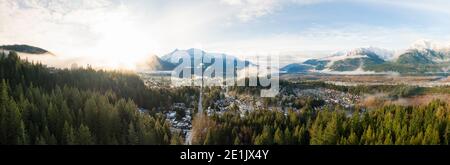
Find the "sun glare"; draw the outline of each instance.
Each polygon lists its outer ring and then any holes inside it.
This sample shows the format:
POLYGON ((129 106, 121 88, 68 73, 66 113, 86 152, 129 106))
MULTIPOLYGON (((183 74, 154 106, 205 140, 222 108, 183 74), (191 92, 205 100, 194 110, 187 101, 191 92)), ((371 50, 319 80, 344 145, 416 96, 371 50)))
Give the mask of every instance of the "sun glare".
POLYGON ((94 65, 108 69, 117 69, 136 70, 136 64, 145 59, 155 48, 156 42, 152 40, 151 34, 140 26, 131 21, 127 21, 126 19, 116 18, 116 19, 104 21, 95 26, 96 31, 101 38, 92 49, 92 53, 96 56, 94 65))

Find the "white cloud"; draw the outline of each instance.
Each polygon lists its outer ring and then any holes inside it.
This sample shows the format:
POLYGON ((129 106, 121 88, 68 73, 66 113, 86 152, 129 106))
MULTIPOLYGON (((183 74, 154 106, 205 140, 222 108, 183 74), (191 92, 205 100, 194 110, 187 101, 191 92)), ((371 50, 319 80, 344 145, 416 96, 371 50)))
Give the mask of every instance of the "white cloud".
POLYGON ((280 0, 228 0, 222 0, 223 3, 231 6, 231 7, 235 8, 237 13, 236 16, 238 18, 242 21, 248 21, 253 19, 259 17, 269 14, 273 12, 279 7, 280 7, 282 1, 280 0))
POLYGON ((331 0, 221 0, 221 2, 234 8, 235 12, 235 16, 241 21, 246 22, 254 19, 260 17, 271 14, 279 10, 281 10, 284 5, 291 4, 291 3, 302 6, 305 5, 309 5, 326 2, 333 1, 331 0))
POLYGON ((0 44, 24 43, 31 44, 48 48, 55 48, 57 52, 63 52, 68 47, 90 44, 94 44, 97 34, 91 29, 94 23, 116 16, 110 12, 115 6, 108 1, 102 0, 83 0, 79 1, 65 0, 52 1, 48 0, 25 0, 21 1, 9 0, 2 0, 0 3, 0 36, 1 34, 0 44))

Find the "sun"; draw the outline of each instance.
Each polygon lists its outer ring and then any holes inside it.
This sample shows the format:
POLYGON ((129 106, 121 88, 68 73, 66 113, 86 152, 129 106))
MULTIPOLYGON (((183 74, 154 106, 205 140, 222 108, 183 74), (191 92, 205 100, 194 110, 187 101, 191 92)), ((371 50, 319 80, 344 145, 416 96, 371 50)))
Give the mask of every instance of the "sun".
POLYGON ((93 47, 93 53, 96 57, 96 65, 109 69, 119 69, 136 70, 136 64, 143 60, 155 50, 156 44, 150 32, 132 21, 124 21, 121 19, 115 19, 113 20, 105 21, 100 23, 95 26, 96 31, 100 38, 93 47))

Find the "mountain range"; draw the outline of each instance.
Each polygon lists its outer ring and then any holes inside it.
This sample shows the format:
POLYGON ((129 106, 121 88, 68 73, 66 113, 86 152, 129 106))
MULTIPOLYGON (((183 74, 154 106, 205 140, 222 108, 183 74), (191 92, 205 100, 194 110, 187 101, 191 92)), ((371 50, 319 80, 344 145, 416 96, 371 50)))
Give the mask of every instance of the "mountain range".
MULTIPOLYGON (((191 63, 195 60, 200 60, 203 58, 204 61, 208 61, 209 62, 204 62, 205 67, 207 68, 208 67, 216 61, 220 60, 223 61, 224 67, 223 69, 225 70, 225 66, 230 65, 234 65, 237 63, 244 63, 246 67, 247 66, 251 64, 249 61, 245 61, 241 60, 240 59, 233 56, 221 53, 211 53, 203 51, 203 50, 191 48, 192 49, 183 50, 179 50, 177 49, 165 55, 160 58, 156 56, 151 57, 154 59, 152 64, 153 66, 149 68, 154 68, 154 70, 172 70, 177 66, 180 64, 180 60, 183 59, 187 59, 185 58, 191 59, 191 63), (152 67, 154 66, 160 66, 158 67, 152 67)), ((237 69, 242 69, 243 67, 238 66, 237 69)), ((195 68, 201 66, 192 66, 195 68)))
MULTIPOLYGON (((368 74, 389 73, 394 72, 402 74, 444 73, 448 73, 450 69, 450 46, 437 46, 433 43, 428 41, 415 42, 409 49, 401 52, 397 52, 374 47, 360 48, 337 52, 325 57, 309 59, 303 62, 297 63, 292 63, 280 68, 281 73, 291 74, 300 73, 351 74, 368 74)), ((180 59, 187 58, 192 60, 206 59, 211 59, 211 62, 204 62, 205 67, 209 67, 214 62, 218 60, 224 61, 224 72, 225 66, 234 65, 237 63, 243 63, 246 65, 237 67, 235 69, 241 69, 248 66, 257 66, 249 61, 244 61, 234 56, 221 53, 211 53, 198 49, 191 48, 186 50, 175 50, 167 54, 160 57, 154 55, 150 56, 138 66, 141 70, 154 71, 170 71, 177 67, 180 63, 180 59)), ((54 55, 52 53, 44 49, 28 45, 4 45, 0 47, 0 51, 14 51, 31 55, 48 54, 54 55)), ((197 68, 201 66, 191 66, 197 68)))
MULTIPOLYGON (((415 43, 409 48, 403 51, 399 52, 374 47, 360 48, 337 52, 325 57, 310 59, 300 63, 292 63, 280 68, 281 73, 315 73, 338 74, 346 73, 351 74, 367 74, 390 73, 394 72, 402 74, 444 73, 447 73, 450 68, 450 47, 440 47, 429 41, 423 40, 415 43)), ((199 57, 214 59, 222 58, 228 65, 233 63, 233 60, 240 60, 228 55, 217 53, 210 53, 197 49, 188 49, 184 55, 189 55, 192 60, 195 51, 203 55, 199 57)), ((174 51, 159 58, 159 66, 172 66, 170 67, 161 67, 169 70, 178 65, 178 61, 182 58, 180 54, 174 53, 180 50, 174 50, 174 51)), ((246 61, 246 66, 252 62, 246 61)))
POLYGON ((395 72, 403 74, 412 73, 446 73, 450 66, 450 49, 445 47, 436 47, 428 42, 424 42, 420 44, 415 44, 410 48, 405 51, 398 53, 383 49, 371 47, 367 48, 359 48, 348 51, 339 52, 326 57, 307 60, 301 63, 292 63, 280 69, 283 73, 356 73, 365 74, 378 73, 395 72))

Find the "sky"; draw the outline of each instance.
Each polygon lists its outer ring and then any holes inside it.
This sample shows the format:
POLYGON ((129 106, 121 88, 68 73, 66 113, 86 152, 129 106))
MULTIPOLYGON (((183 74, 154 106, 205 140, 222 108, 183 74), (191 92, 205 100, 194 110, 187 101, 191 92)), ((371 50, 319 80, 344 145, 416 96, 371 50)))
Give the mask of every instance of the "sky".
POLYGON ((387 49, 405 49, 418 40, 430 40, 446 44, 450 42, 450 1, 444 0, 334 0, 0 0, 0 45, 11 44, 28 44, 46 49, 63 58, 72 59, 86 59, 119 65, 130 65, 149 55, 161 56, 177 49, 199 48, 211 52, 218 52, 241 56, 267 55, 271 54, 283 56, 290 62, 320 57, 338 51, 361 47, 379 47, 387 49))

